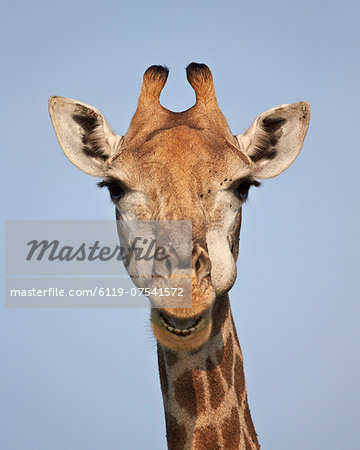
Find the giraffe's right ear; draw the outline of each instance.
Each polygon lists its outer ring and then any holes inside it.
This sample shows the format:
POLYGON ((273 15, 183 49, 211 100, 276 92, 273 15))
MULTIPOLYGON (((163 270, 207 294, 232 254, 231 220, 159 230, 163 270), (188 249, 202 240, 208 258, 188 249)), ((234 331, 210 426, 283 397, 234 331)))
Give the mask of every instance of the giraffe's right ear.
POLYGON ((63 151, 70 161, 80 169, 88 174, 99 177, 103 177, 105 173, 105 162, 117 150, 121 137, 113 132, 100 112, 94 108, 78 101, 62 97, 54 96, 49 98, 49 109, 50 115, 56 134, 58 140, 63 151))

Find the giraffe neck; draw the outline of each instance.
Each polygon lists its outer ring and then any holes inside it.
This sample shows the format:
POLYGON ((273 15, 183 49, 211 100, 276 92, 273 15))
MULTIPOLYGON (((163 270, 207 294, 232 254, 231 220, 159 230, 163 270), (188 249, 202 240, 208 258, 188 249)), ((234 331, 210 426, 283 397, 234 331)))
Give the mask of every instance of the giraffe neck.
POLYGON ((158 360, 161 386, 164 404, 168 446, 170 450, 210 449, 230 449, 253 450, 260 448, 252 421, 247 400, 243 367, 243 359, 232 316, 228 295, 216 299, 213 310, 213 327, 209 341, 198 350, 187 352, 173 352, 158 344, 158 360))

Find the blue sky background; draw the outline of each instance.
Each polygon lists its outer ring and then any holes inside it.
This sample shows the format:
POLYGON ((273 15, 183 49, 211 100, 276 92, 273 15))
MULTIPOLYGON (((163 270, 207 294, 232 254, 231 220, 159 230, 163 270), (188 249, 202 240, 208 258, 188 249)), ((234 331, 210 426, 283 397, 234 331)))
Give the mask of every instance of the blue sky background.
MULTIPOLYGON (((307 99, 312 111, 310 126, 303 150, 295 164, 278 178, 264 182, 261 189, 253 191, 244 211, 237 282, 230 295, 244 357, 249 403, 263 450, 356 450, 360 448, 359 427, 359 198, 359 3, 354 1, 186 1, 60 1, 15 1, 1 4, 1 119, 2 219, 111 219, 115 213, 105 193, 95 188, 96 179, 85 175, 68 162, 57 143, 46 109, 49 95, 60 95, 81 100, 100 109, 116 132, 125 133, 136 106, 143 71, 151 64, 165 64, 172 70, 162 96, 163 105, 178 112, 194 104, 194 93, 185 78, 185 66, 192 61, 207 63, 213 72, 218 101, 235 135, 245 130, 259 113, 279 104, 307 99)), ((141 309, 5 309, 3 301, 0 313, 0 449, 72 450, 165 449, 165 430, 154 343, 148 322, 149 311, 141 309)))

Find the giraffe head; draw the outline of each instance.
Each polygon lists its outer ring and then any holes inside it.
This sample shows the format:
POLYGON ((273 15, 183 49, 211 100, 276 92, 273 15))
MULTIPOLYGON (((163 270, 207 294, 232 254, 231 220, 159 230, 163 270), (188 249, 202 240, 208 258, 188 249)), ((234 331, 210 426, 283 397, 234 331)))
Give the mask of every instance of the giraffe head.
MULTIPOLYGON (((309 124, 309 104, 302 102, 278 106, 258 116, 245 133, 233 136, 217 103, 211 71, 203 64, 191 63, 187 68, 187 78, 196 93, 196 104, 184 112, 172 112, 160 105, 159 97, 168 77, 168 68, 153 65, 145 72, 137 109, 126 134, 121 136, 113 132, 100 112, 94 108, 78 101, 60 97, 51 97, 49 103, 50 115, 61 147, 71 162, 86 173, 103 179, 101 185, 108 187, 118 219, 139 220, 191 220, 192 226, 192 307, 152 309, 152 327, 157 340, 170 349, 189 349, 198 347, 208 340, 212 326, 212 312, 215 300, 231 289, 235 281, 242 205, 246 201, 250 187, 260 183, 256 180, 274 177, 290 166, 300 152, 309 124)), ((167 270, 181 263, 179 255, 173 254, 167 270)))

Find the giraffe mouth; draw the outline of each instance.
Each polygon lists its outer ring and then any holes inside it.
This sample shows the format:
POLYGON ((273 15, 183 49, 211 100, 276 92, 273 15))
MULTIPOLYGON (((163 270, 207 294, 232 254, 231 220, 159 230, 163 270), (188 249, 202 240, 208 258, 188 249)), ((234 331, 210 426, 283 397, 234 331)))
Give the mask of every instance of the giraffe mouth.
POLYGON ((178 328, 174 326, 170 318, 168 318, 161 313, 160 316, 160 321, 164 328, 171 333, 181 337, 185 337, 190 335, 197 331, 202 325, 204 321, 203 317, 201 316, 200 316, 194 320, 191 324, 191 326, 182 328, 178 328))

